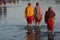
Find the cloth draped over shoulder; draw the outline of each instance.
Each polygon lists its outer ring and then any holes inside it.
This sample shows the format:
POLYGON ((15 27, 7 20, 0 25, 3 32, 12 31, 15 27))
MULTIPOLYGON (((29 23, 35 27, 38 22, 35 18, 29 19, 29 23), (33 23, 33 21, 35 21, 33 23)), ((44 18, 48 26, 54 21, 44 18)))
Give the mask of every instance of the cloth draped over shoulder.
POLYGON ((26 18, 34 15, 34 7, 33 9, 32 5, 28 6, 25 8, 25 16, 26 18))
POLYGON ((55 18, 55 12, 53 11, 46 11, 45 14, 45 22, 47 22, 49 20, 54 20, 55 18))
POLYGON ((42 17, 42 12, 43 14, 42 9, 43 8, 39 7, 36 6, 34 10, 34 14, 35 16, 33 17, 38 18, 42 17))

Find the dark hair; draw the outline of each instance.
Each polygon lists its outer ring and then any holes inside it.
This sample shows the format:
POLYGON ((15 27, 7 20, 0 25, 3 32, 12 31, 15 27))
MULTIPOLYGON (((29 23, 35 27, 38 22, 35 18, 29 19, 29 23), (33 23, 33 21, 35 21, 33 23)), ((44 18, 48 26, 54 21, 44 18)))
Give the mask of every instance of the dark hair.
POLYGON ((32 3, 28 3, 28 6, 32 5, 30 4, 32 3))
POLYGON ((36 5, 37 7, 39 4, 39 2, 37 2, 36 5))
POLYGON ((51 10, 52 6, 49 6, 48 10, 51 10))

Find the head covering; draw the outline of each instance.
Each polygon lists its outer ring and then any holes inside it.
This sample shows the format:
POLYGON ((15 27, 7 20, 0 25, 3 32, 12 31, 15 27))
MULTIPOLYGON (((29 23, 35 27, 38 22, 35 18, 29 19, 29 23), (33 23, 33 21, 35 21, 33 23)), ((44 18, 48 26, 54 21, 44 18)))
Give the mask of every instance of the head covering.
POLYGON ((52 10, 52 6, 48 6, 50 7, 47 9, 51 11, 52 10))
POLYGON ((32 5, 30 4, 32 3, 28 3, 28 6, 32 5))
POLYGON ((37 6, 41 3, 37 2, 36 5, 37 6))

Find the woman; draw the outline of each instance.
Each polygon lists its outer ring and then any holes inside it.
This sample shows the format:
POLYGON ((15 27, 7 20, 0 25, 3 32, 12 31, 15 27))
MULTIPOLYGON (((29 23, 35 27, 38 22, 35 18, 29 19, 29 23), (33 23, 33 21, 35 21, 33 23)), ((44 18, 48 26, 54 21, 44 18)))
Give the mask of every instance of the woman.
POLYGON ((51 30, 53 35, 54 35, 54 26, 55 16, 55 12, 54 12, 52 7, 51 6, 47 9, 49 10, 45 12, 45 23, 47 24, 48 32, 49 34, 50 32, 51 30))
POLYGON ((25 9, 25 17, 27 21, 27 25, 30 29, 32 26, 32 25, 34 14, 34 9, 32 5, 30 4, 32 3, 28 3, 28 5, 25 9))
POLYGON ((34 13, 35 19, 35 25, 38 27, 42 25, 40 25, 42 18, 42 13, 43 15, 42 11, 42 7, 41 9, 39 2, 37 2, 36 5, 34 13))

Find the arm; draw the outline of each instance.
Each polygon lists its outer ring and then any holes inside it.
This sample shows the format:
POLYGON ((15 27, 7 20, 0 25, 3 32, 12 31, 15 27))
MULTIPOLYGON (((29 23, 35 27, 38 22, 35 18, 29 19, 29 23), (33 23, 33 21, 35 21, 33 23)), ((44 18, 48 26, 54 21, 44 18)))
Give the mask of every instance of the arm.
POLYGON ((24 14, 26 19, 27 13, 27 8, 25 8, 25 13, 24 14))
POLYGON ((54 19, 56 15, 54 11, 54 19))
POLYGON ((40 12, 40 16, 42 20, 43 17, 43 11, 41 7, 40 12))
POLYGON ((56 14, 55 13, 53 10, 53 18, 55 19, 56 14))
POLYGON ((47 23, 47 12, 45 12, 45 23, 47 23))

